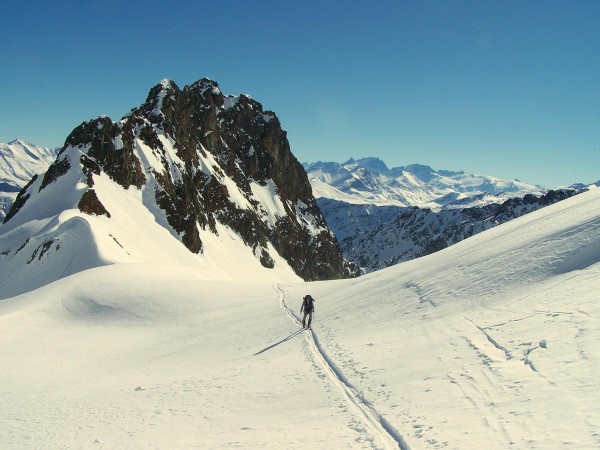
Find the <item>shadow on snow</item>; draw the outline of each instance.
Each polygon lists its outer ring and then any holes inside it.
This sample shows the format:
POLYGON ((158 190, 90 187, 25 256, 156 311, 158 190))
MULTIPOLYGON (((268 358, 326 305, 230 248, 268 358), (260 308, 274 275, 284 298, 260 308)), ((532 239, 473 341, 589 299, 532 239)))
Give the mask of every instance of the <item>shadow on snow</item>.
POLYGON ((290 340, 304 331, 303 327, 285 338, 280 341, 273 344, 253 354, 253 356, 257 356, 289 340, 290 340))

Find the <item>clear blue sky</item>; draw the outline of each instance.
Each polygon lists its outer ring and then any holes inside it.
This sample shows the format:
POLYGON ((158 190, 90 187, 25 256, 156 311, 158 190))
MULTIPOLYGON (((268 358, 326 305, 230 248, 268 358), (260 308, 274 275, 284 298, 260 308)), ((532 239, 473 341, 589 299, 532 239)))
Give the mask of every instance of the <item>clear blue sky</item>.
POLYGON ((278 115, 299 161, 344 161, 350 157, 380 156, 390 167, 422 162, 438 169, 451 169, 528 181, 549 187, 600 180, 600 1, 325 1, 116 1, 45 1, 3 1, 0 15, 1 59, 0 142, 21 138, 40 145, 61 146, 69 132, 81 122, 105 114, 116 120, 144 101, 150 88, 165 77, 183 86, 206 76, 217 81, 225 94, 248 93, 278 115))

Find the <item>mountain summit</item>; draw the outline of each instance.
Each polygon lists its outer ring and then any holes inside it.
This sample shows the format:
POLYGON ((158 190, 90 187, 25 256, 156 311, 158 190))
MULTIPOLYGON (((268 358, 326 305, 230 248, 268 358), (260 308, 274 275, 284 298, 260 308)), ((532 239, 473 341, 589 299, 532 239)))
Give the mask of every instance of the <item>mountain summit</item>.
POLYGON ((339 278, 350 275, 333 235, 327 227, 313 196, 306 172, 290 151, 289 143, 277 117, 248 95, 224 96, 215 81, 205 78, 181 89, 173 81, 163 80, 151 89, 145 102, 118 122, 104 116, 83 123, 72 131, 55 161, 43 176, 35 177, 20 193, 0 230, 0 264, 56 265, 55 273, 72 273, 87 267, 115 262, 150 262, 178 254, 183 244, 193 259, 205 261, 224 256, 224 247, 231 248, 232 258, 218 269, 227 272, 234 270, 231 262, 251 259, 250 265, 287 272, 306 280, 339 278), (88 254, 82 255, 75 242, 83 243, 88 254), (211 246, 215 239, 222 241, 219 245, 211 246))

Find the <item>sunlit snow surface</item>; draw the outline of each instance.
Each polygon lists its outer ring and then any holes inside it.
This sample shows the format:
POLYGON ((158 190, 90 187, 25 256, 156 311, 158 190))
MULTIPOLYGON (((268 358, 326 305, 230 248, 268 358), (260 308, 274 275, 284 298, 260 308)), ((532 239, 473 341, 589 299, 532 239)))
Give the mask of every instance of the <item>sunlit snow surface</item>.
MULTIPOLYGON (((517 449, 594 448, 600 447, 600 319, 600 189, 594 189, 472 237, 441 252, 352 280, 292 284, 277 278, 251 283, 240 265, 229 271, 232 281, 216 281, 226 269, 221 265, 185 268, 182 260, 163 264, 117 263, 80 272, 23 295, 0 301, 1 382, 0 387, 0 448, 390 448, 517 449), (317 299, 313 331, 300 331, 296 320, 302 296, 309 292, 317 299)), ((222 238, 223 253, 229 253, 227 238, 222 238)))

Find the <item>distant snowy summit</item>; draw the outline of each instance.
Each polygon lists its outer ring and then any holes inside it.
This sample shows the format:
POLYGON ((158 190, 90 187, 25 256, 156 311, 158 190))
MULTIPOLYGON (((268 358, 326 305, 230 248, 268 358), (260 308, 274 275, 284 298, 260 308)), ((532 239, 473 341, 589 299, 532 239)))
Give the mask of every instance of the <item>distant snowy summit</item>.
POLYGON ((18 139, 8 143, 0 143, 0 183, 12 186, 18 192, 24 184, 28 182, 35 173, 43 173, 54 160, 60 148, 52 148, 40 146, 18 139))
POLYGON ((7 296, 85 269, 111 263, 167 263, 195 267, 209 279, 256 279, 319 280, 352 276, 352 267, 344 261, 334 236, 327 226, 314 198, 306 173, 291 151, 287 136, 275 114, 247 95, 224 96, 215 81, 205 78, 181 89, 172 80, 163 80, 151 89, 145 102, 119 121, 104 117, 84 122, 71 132, 56 159, 44 174, 31 179, 19 194, 0 228, 0 279, 7 296))
POLYGON ((464 207, 466 202, 473 206, 503 201, 513 197, 521 197, 527 194, 540 194, 546 191, 543 187, 515 180, 508 180, 495 177, 470 174, 460 171, 436 170, 426 165, 414 164, 390 169, 380 158, 370 157, 357 160, 351 159, 344 163, 328 162, 304 163, 316 197, 333 199, 356 204, 369 204, 381 206, 390 205, 403 207, 414 206, 438 209, 458 202, 464 207))
POLYGON ((44 173, 50 165, 55 159, 59 149, 55 148, 44 147, 32 144, 23 140, 18 139, 8 143, 0 143, 0 224, 4 218, 22 187, 36 174, 44 173))

